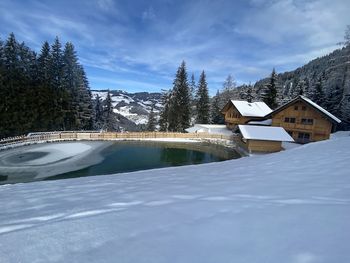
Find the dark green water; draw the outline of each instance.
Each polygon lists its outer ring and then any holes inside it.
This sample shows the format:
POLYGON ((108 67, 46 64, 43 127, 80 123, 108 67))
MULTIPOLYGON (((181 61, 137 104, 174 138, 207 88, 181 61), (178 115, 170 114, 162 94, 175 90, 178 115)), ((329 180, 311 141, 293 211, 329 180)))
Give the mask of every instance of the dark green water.
POLYGON ((97 175, 102 175, 119 173, 143 170, 166 167, 216 162, 242 157, 233 149, 227 148, 222 146, 205 143, 185 143, 151 142, 117 142, 106 149, 102 151, 103 161, 99 163, 80 170, 66 173, 47 178, 46 180, 52 180, 97 175))

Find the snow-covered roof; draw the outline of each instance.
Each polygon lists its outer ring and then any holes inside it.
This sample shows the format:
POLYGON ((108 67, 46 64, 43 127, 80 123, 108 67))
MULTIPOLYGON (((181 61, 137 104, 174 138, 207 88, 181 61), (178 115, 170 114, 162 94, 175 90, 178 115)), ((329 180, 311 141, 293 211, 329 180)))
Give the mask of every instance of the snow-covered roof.
POLYGON ((194 126, 189 128, 185 129, 186 132, 191 133, 205 132, 208 133, 213 134, 232 135, 232 131, 228 129, 227 129, 226 125, 220 125, 202 124, 195 124, 194 126))
POLYGON ((281 141, 292 142, 294 141, 292 137, 281 127, 256 126, 254 125, 238 125, 240 131, 244 139, 264 140, 269 141, 281 141))
POLYGON ((342 121, 336 117, 332 114, 317 104, 308 98, 303 96, 300 96, 302 99, 311 105, 316 108, 320 111, 326 115, 330 118, 334 120, 335 122, 339 123, 342 121))
POLYGON ((246 124, 255 125, 261 125, 268 126, 272 125, 272 119, 266 119, 268 120, 256 121, 250 121, 246 124))
POLYGON ((242 116, 255 117, 263 117, 272 112, 272 110, 263 102, 251 102, 243 101, 231 100, 232 103, 240 113, 242 116))
POLYGON ((279 107, 269 114, 268 114, 264 117, 270 117, 276 113, 280 112, 281 111, 290 105, 298 101, 303 101, 310 105, 315 109, 326 116, 329 119, 334 122, 339 123, 342 121, 335 116, 308 98, 304 96, 300 95, 299 96, 290 101, 279 107))

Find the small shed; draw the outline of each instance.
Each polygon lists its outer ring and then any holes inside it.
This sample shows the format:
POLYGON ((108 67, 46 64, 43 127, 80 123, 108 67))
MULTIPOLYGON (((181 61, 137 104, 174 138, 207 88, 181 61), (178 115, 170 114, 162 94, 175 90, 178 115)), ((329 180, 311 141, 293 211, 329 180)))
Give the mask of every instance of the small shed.
POLYGON ((282 142, 294 142, 293 138, 281 127, 258 126, 254 125, 238 125, 239 131, 241 135, 241 146, 246 149, 249 153, 254 152, 277 152, 282 150, 282 142))

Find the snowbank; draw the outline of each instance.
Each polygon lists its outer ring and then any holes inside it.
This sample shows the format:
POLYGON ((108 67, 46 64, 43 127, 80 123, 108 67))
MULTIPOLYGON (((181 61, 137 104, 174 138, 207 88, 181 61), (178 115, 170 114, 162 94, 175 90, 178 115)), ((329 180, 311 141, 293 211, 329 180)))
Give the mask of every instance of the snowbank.
POLYGON ((350 181, 349 173, 350 136, 341 136, 332 140, 313 143, 278 153, 209 164, 153 170, 124 174, 0 186, 1 211, 0 216, 0 262, 192 262, 279 263, 305 263, 328 262, 345 263, 350 262, 350 252, 348 247, 350 242, 350 181))

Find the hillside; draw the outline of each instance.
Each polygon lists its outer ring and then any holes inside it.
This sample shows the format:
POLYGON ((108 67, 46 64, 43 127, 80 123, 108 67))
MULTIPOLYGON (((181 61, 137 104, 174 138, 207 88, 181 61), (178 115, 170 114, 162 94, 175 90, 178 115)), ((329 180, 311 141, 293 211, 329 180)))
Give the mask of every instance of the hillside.
MULTIPOLYGON (((162 106, 160 103, 161 93, 153 93, 143 92, 133 93, 129 93, 125 91, 117 90, 110 90, 113 107, 113 111, 119 116, 119 119, 124 119, 124 123, 119 125, 126 130, 136 130, 141 129, 143 125, 147 124, 149 112, 150 112, 152 105, 154 105, 154 112, 158 115, 160 110, 162 106)), ((98 94, 101 99, 105 101, 107 94, 108 90, 92 90, 92 96, 94 100, 98 94)))
MULTIPOLYGON (((350 128, 350 46, 347 46, 322 57, 314 59, 305 65, 292 71, 278 74, 277 80, 278 86, 278 101, 279 105, 299 95, 301 89, 307 97, 314 99, 316 86, 320 85, 323 93, 323 97, 319 104, 341 119, 342 119, 344 127, 350 128)), ((261 100, 265 85, 269 81, 269 77, 256 82, 252 90, 253 100, 261 100)), ((245 98, 248 87, 244 85, 230 91, 230 97, 237 99, 243 99, 245 98)))
POLYGON ((350 152, 350 133, 338 133, 335 139, 305 145, 279 153, 248 157, 224 162, 144 171, 124 174, 0 186, 0 198, 2 202, 2 212, 0 216, 0 257, 3 262, 76 262, 192 262, 282 263, 330 262, 345 263, 350 262, 350 253, 348 247, 350 236, 347 230, 350 226, 350 179, 348 175, 348 164, 350 152))

